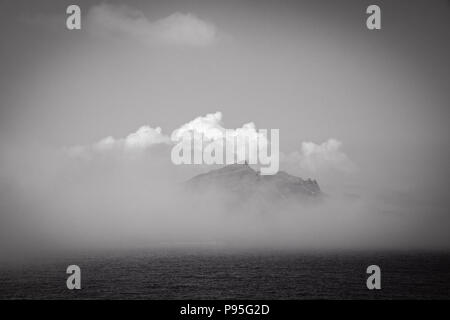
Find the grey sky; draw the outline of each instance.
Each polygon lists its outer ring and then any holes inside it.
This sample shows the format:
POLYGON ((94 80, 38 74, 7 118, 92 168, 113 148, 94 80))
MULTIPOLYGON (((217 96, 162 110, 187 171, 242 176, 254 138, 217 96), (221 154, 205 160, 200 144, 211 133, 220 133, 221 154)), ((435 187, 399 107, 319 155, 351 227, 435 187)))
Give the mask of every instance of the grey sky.
MULTIPOLYGON (((376 1, 382 11, 382 30, 367 31, 365 9, 371 1, 245 1, 127 1, 127 7, 140 12, 147 22, 129 27, 129 19, 122 30, 99 30, 98 24, 88 24, 91 8, 101 3, 96 1, 78 1, 83 13, 82 31, 65 30, 65 8, 73 1, 3 1, 0 7, 0 144, 3 162, 12 161, 11 150, 41 146, 55 149, 73 145, 88 145, 108 136, 123 137, 145 125, 161 127, 165 135, 198 116, 220 111, 227 128, 235 128, 252 121, 259 128, 280 128, 280 150, 287 153, 299 150, 302 141, 323 142, 333 137, 343 142, 343 150, 360 169, 357 176, 338 178, 344 184, 354 180, 360 188, 394 189, 412 199, 441 207, 447 205, 450 155, 449 128, 450 71, 448 66, 450 25, 450 5, 448 1, 376 1), (147 31, 140 33, 139 26, 154 28, 152 24, 175 13, 190 14, 215 29, 200 45, 166 43, 147 31)), ((118 1, 108 1, 113 8, 118 8, 118 1)))

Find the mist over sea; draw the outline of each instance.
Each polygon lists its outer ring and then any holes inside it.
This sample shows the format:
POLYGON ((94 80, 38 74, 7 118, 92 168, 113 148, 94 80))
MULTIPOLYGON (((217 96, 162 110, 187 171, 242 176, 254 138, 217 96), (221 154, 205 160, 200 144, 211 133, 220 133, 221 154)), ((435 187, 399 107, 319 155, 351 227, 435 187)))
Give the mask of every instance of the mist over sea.
POLYGON ((1 265, 0 270, 0 299, 7 299, 419 299, 450 299, 450 253, 388 252, 366 252, 360 251, 332 252, 313 252, 258 250, 185 249, 158 249, 121 251, 60 256, 16 265, 1 265), (382 290, 371 290, 366 289, 366 267, 375 263, 381 267, 382 290), (67 290, 66 285, 66 267, 72 263, 81 267, 81 290, 67 290))
POLYGON ((374 6, 364 1, 301 0, 175 1, 142 0, 82 1, 72 6, 55 0, 38 1, 1 1, 0 21, 0 299, 445 299, 450 299, 450 67, 450 1, 378 1, 380 30, 370 28, 374 6), (69 290, 66 285, 68 265, 81 267, 81 290, 69 290), (368 265, 381 267, 381 290, 367 290, 368 265), (71 19, 78 20, 80 29, 69 27, 71 19), (78 5, 78 19, 70 12, 78 5))

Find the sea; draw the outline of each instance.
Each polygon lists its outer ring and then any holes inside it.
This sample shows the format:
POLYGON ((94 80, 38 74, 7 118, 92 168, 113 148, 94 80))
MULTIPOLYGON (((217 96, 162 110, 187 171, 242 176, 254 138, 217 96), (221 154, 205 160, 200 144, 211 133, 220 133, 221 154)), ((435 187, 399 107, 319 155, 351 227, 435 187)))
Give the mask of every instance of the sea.
POLYGON ((260 299, 264 300, 331 299, 450 299, 450 254, 433 252, 336 252, 256 251, 246 250, 234 251, 185 249, 181 250, 152 249, 82 254, 49 258, 44 260, 17 264, 4 264, 0 266, 0 299, 260 299), (81 290, 69 290, 66 285, 68 265, 79 265, 81 272, 81 290), (366 272, 369 265, 378 265, 381 271, 381 290, 369 290, 365 283, 369 276, 366 272))

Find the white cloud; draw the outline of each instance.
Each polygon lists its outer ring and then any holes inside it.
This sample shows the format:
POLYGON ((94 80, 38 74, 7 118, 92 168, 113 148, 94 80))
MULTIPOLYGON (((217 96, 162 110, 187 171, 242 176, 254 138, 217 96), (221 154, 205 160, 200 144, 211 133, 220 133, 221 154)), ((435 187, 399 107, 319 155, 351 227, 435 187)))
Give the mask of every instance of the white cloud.
MULTIPOLYGON (((188 143, 190 150, 191 142, 185 137, 203 137, 203 147, 210 143, 223 142, 226 137, 225 133, 231 137, 246 137, 247 148, 256 147, 258 139, 265 139, 264 143, 270 144, 266 137, 257 130, 256 126, 253 122, 245 123, 240 128, 228 129, 224 126, 222 112, 216 112, 197 117, 174 130, 170 136, 165 135, 160 127, 153 128, 149 126, 142 126, 136 131, 123 138, 115 139, 111 135, 91 145, 85 146, 74 146, 66 149, 69 155, 81 158, 89 158, 96 154, 103 154, 114 150, 129 154, 138 154, 138 151, 142 151, 157 145, 173 146, 181 141, 188 143)), ((312 142, 302 142, 300 150, 285 154, 280 152, 280 161, 289 169, 295 171, 300 170, 304 173, 311 174, 315 176, 329 172, 339 172, 350 173, 356 171, 356 166, 342 150, 342 142, 335 139, 330 139, 320 144, 312 142)), ((240 149, 234 151, 240 159, 247 158, 248 154, 242 153, 249 151, 240 149)), ((194 147, 202 145, 194 143, 194 147)), ((169 151, 166 157, 170 158, 169 151)))
POLYGON ((166 18, 156 21, 153 25, 156 34, 161 40, 171 44, 175 44, 199 46, 208 45, 212 43, 216 40, 216 31, 215 26, 202 20, 191 14, 174 13, 166 18))
POLYGON ((217 112, 215 113, 207 114, 206 116, 202 116, 198 117, 191 121, 181 126, 177 129, 172 132, 171 138, 173 142, 179 141, 185 134, 196 132, 194 133, 203 134, 206 139, 213 140, 222 139, 226 129, 222 125, 222 112, 217 112))
POLYGON ((264 138, 257 130, 255 125, 253 122, 245 123, 241 128, 233 129, 228 129, 223 126, 222 117, 222 112, 217 112, 198 117, 174 130, 171 136, 172 141, 177 142, 185 135, 191 133, 195 133, 203 135, 204 139, 214 141, 225 138, 225 131, 233 137, 244 136, 255 140, 259 137, 264 138))
POLYGON ((356 170, 356 166, 342 150, 342 142, 335 139, 329 139, 321 144, 317 144, 312 142, 302 142, 300 152, 296 151, 286 155, 282 153, 282 161, 290 165, 296 166, 300 169, 309 172, 314 173, 331 171, 352 172, 356 170))
MULTIPOLYGON (((99 154, 114 150, 128 153, 145 150, 153 146, 162 144, 167 145, 174 145, 183 140, 191 145, 190 138, 195 137, 202 137, 204 146, 210 143, 217 142, 233 143, 223 139, 228 138, 234 138, 236 142, 240 137, 245 141, 247 150, 242 149, 234 150, 240 159, 248 158, 249 148, 257 148, 259 139, 264 145, 268 144, 267 137, 258 131, 254 122, 245 123, 242 127, 234 129, 228 129, 224 127, 222 120, 222 112, 216 112, 204 116, 200 116, 182 125, 173 131, 170 137, 164 134, 160 127, 153 128, 149 126, 142 126, 137 131, 130 134, 123 138, 116 139, 110 135, 91 145, 83 146, 73 146, 65 149, 69 155, 84 158, 89 158, 95 153, 99 154)), ((201 145, 200 143, 193 145, 201 145)))
POLYGON ((65 149, 67 153, 71 156, 82 158, 89 158, 94 153, 100 153, 115 150, 126 152, 131 152, 142 151, 153 146, 163 144, 171 144, 170 138, 162 133, 162 129, 159 127, 153 128, 149 126, 142 126, 135 132, 130 134, 124 138, 116 139, 111 136, 106 137, 91 145, 85 146, 73 146, 65 149))
POLYGON ((89 29, 98 33, 106 33, 112 35, 120 35, 129 37, 149 45, 161 44, 176 45, 195 46, 199 47, 213 44, 217 39, 217 31, 214 25, 198 18, 194 15, 189 13, 185 14, 177 12, 169 16, 159 20, 151 21, 140 11, 129 7, 109 4, 101 4, 91 8, 88 14, 87 23, 89 29))
MULTIPOLYGON (((190 149, 191 139, 197 137, 202 137, 203 140, 203 147, 210 143, 217 143, 222 147, 224 142, 226 145, 230 144, 230 148, 227 147, 227 150, 235 149, 234 153, 237 159, 248 159, 250 153, 256 154, 259 142, 259 146, 267 146, 269 142, 266 136, 258 131, 255 124, 252 122, 246 123, 240 128, 233 129, 225 128, 222 121, 222 112, 217 112, 195 118, 195 119, 181 126, 172 133, 171 138, 174 143, 178 143, 182 140, 187 143, 186 149, 190 149), (240 140, 245 142, 245 149, 236 148, 236 142, 240 140), (228 140, 233 138, 234 142, 228 140)), ((198 143, 194 143, 194 146, 201 146, 202 144, 198 143)))
POLYGON ((124 141, 126 148, 131 149, 144 149, 155 144, 167 143, 166 144, 170 143, 169 137, 162 134, 162 128, 158 127, 154 129, 148 126, 143 126, 135 132, 128 135, 124 141))
POLYGON ((110 136, 101 140, 92 146, 96 149, 101 151, 105 150, 109 150, 113 148, 116 144, 117 143, 115 139, 111 136, 110 136))

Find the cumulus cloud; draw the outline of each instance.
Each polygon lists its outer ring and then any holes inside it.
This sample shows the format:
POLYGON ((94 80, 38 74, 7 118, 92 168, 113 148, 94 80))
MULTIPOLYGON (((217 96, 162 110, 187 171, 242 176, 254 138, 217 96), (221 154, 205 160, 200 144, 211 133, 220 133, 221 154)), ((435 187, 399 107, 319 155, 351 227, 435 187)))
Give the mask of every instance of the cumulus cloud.
POLYGON ((189 135, 195 133, 199 135, 203 135, 203 139, 213 141, 224 139, 226 134, 230 137, 245 137, 251 140, 266 139, 256 128, 256 125, 252 122, 246 123, 240 128, 232 129, 223 127, 222 112, 217 112, 198 117, 174 130, 171 136, 172 141, 176 142, 182 139, 184 135, 189 135))
POLYGON ((125 6, 121 6, 104 3, 91 8, 88 14, 87 19, 88 28, 97 33, 105 33, 111 35, 120 35, 132 38, 148 45, 162 44, 192 46, 198 47, 212 45, 217 39, 217 31, 215 26, 211 23, 202 20, 190 13, 185 14, 177 12, 169 16, 159 20, 151 21, 141 11, 125 6))
POLYGON ((170 138, 162 133, 162 129, 159 127, 153 128, 147 125, 140 127, 137 131, 130 134, 124 138, 115 139, 113 136, 109 136, 91 145, 85 146, 73 146, 65 149, 67 153, 72 156, 84 158, 89 158, 91 154, 115 150, 126 152, 132 152, 141 151, 153 146, 161 144, 170 144, 170 138))
MULTIPOLYGON (((219 148, 233 151, 232 157, 238 161, 249 160, 249 155, 253 152, 257 152, 257 148, 263 146, 271 147, 271 140, 257 128, 253 122, 245 123, 240 128, 230 129, 223 124, 223 115, 220 111, 197 117, 173 130, 170 136, 164 134, 160 127, 153 128, 149 126, 142 126, 136 131, 123 138, 106 137, 91 145, 85 146, 73 146, 65 149, 69 155, 81 158, 90 158, 96 154, 104 154, 114 150, 127 154, 135 155, 142 151, 158 145, 168 146, 167 153, 167 162, 170 162, 170 148, 182 142, 184 150, 194 151, 198 148, 206 148, 210 145, 219 144, 219 148), (237 148, 235 143, 240 139, 245 142, 245 148, 237 148), (232 143, 232 147, 228 148, 228 143, 232 143), (202 139, 201 144, 195 139, 202 139), (258 140, 263 142, 258 144, 258 140)), ((320 144, 312 142, 302 142, 300 150, 287 153, 280 152, 280 160, 285 169, 294 173, 307 174, 317 177, 323 174, 335 172, 351 173, 356 171, 356 166, 342 149, 342 142, 335 139, 330 139, 320 144)), ((263 153, 268 151, 262 149, 263 153)))
POLYGON ((143 126, 135 132, 128 135, 125 139, 124 143, 126 148, 137 149, 144 149, 155 144, 169 143, 169 137, 162 134, 162 128, 158 127, 154 129, 148 126, 143 126))
POLYGON ((182 125, 173 131, 170 137, 164 134, 160 127, 153 128, 149 126, 142 126, 135 132, 130 134, 124 138, 117 139, 111 136, 106 137, 91 145, 83 146, 74 146, 66 148, 66 152, 72 156, 89 159, 96 154, 103 154, 113 150, 128 153, 136 154, 137 151, 141 151, 156 145, 166 145, 173 146, 180 143, 184 144, 184 149, 193 151, 196 148, 205 148, 209 145, 215 144, 232 151, 232 157, 239 161, 250 160, 250 154, 257 154, 258 148, 263 148, 265 153, 270 143, 266 135, 259 131, 253 122, 245 123, 240 128, 232 129, 225 128, 222 119, 222 112, 217 112, 200 116, 182 125), (243 143, 243 147, 238 148, 237 144, 239 141, 243 143))
MULTIPOLYGON (((236 159, 232 162, 242 162, 246 160, 253 164, 257 164, 257 155, 262 153, 267 154, 270 143, 265 133, 257 129, 253 122, 245 123, 242 127, 234 129, 225 128, 222 121, 222 112, 217 112, 198 117, 174 130, 171 136, 172 141, 178 144, 182 144, 184 150, 195 150, 204 148, 208 150, 221 150, 226 149, 229 154, 224 155, 226 159, 236 159)), ((222 158, 222 154, 217 158, 222 158)))
POLYGON ((178 141, 182 139, 186 135, 194 132, 203 135, 207 139, 212 140, 216 140, 222 138, 225 132, 225 129, 222 125, 222 112, 217 112, 215 113, 207 114, 206 116, 202 116, 198 117, 174 130, 171 136, 172 141, 178 141))
POLYGON ((356 166, 342 150, 342 142, 335 139, 330 139, 320 144, 318 144, 311 142, 302 142, 300 151, 295 151, 286 155, 287 154, 282 154, 282 161, 290 165, 296 166, 302 170, 313 173, 333 171, 339 171, 348 173, 356 171, 356 166))

